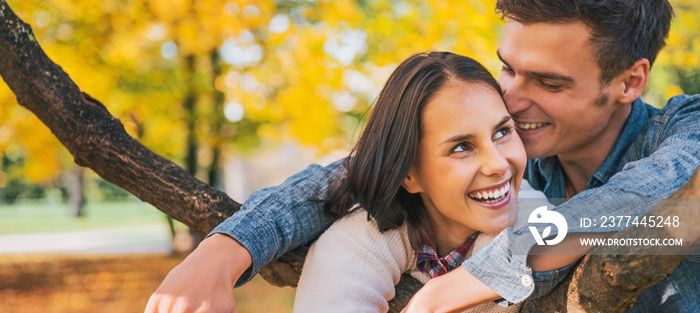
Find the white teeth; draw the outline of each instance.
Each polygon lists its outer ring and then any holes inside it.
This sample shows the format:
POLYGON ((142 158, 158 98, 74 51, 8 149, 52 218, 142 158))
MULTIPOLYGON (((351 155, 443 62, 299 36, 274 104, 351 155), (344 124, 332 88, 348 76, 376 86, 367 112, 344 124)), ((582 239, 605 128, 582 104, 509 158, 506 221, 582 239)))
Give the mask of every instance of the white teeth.
POLYGON ((468 194, 469 197, 476 200, 486 200, 487 202, 500 200, 510 189, 510 182, 508 182, 499 189, 494 190, 477 192, 468 194))
POLYGON ((545 123, 516 123, 516 126, 521 129, 524 130, 529 130, 539 128, 547 124, 545 123))

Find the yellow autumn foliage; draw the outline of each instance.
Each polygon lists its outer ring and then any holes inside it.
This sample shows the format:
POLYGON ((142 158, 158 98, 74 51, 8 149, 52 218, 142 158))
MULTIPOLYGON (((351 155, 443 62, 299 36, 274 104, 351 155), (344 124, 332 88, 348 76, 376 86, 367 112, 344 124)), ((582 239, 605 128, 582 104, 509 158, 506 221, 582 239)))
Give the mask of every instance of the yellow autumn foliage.
MULTIPOLYGON (((176 161, 183 160, 186 148, 187 120, 194 119, 196 134, 203 146, 224 143, 224 150, 250 149, 261 142, 272 143, 293 140, 322 152, 349 146, 362 116, 395 66, 410 54, 432 50, 447 50, 471 56, 481 61, 496 75, 501 67, 495 53, 500 40, 503 23, 494 11, 495 0, 426 0, 392 1, 318 0, 314 1, 264 0, 8 0, 8 4, 24 20, 32 25, 37 39, 50 57, 63 68, 82 89, 104 103, 111 113, 121 120, 128 132, 156 152, 176 161), (194 93, 197 105, 192 116, 182 107, 188 93, 194 93), (186 66, 188 57, 194 60, 194 72, 190 73, 186 66), (216 103, 216 92, 224 93, 223 103, 216 103)), ((65 167, 66 154, 44 126, 17 103, 5 85, 0 87, 0 154, 5 154, 10 146, 21 151, 26 158, 21 174, 34 181, 48 181, 65 167)), ((679 71, 700 68, 700 3, 695 0, 673 0, 676 15, 667 46, 656 62, 648 96, 654 99, 689 91, 680 81, 679 71)))

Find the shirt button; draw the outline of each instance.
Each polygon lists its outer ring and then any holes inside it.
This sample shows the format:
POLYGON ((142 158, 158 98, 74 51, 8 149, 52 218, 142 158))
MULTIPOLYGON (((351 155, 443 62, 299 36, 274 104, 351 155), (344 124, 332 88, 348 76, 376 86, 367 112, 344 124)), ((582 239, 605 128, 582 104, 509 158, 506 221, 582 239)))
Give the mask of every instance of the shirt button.
POLYGON ((521 277, 521 284, 526 287, 528 287, 532 286, 534 282, 532 276, 528 275, 524 275, 522 276, 521 277))

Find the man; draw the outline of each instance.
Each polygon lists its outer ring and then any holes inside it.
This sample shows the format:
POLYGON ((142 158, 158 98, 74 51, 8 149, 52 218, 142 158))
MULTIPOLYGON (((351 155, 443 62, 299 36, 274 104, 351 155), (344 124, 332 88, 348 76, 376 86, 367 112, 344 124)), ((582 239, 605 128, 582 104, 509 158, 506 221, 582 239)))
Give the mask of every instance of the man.
MULTIPOLYGON (((665 198, 688 180, 700 164, 697 153, 700 149, 700 97, 675 97, 661 112, 644 103, 639 97, 646 86, 650 69, 668 34, 673 13, 668 1, 642 0, 505 0, 497 2, 497 9, 507 20, 498 54, 504 64, 500 77, 508 110, 513 117, 530 159, 525 177, 534 187, 543 191, 550 198, 573 198, 556 208, 569 219, 584 209, 590 215, 609 213, 644 215, 653 204, 622 206, 618 204, 590 208, 585 205, 587 199, 638 197, 665 198)), ((198 311, 229 312, 235 305, 230 289, 246 282, 265 264, 289 250, 314 239, 332 222, 321 211, 327 188, 338 169, 332 165, 325 168, 314 166, 292 177, 282 185, 255 193, 246 202, 243 209, 221 225, 180 265, 173 270, 149 301, 146 312, 193 312, 198 311)), ((533 277, 538 286, 554 285, 569 268, 532 274, 525 255, 511 255, 508 237, 527 251, 536 242, 527 231, 507 229, 490 244, 463 263, 465 279, 476 279, 487 289, 475 302, 504 298, 504 304, 523 301, 535 292, 548 292, 548 287, 534 289, 533 277)), ((700 293, 700 281, 691 278, 700 268, 698 260, 688 256, 667 279, 641 294, 631 312, 694 312, 700 300, 691 297, 700 293)))

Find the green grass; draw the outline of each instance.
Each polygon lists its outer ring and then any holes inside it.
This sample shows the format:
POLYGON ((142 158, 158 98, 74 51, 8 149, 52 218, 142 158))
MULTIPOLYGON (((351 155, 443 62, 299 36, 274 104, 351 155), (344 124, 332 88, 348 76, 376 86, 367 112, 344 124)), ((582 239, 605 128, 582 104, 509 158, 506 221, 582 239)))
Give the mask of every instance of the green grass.
MULTIPOLYGON (((117 202, 88 202, 84 209, 84 216, 79 218, 74 217, 68 205, 64 203, 50 203, 46 201, 27 201, 11 205, 5 204, 0 204, 0 234, 37 233, 80 230, 115 227, 143 225, 148 224, 167 223, 165 214, 148 204, 135 200, 117 202)), ((176 222, 176 228, 181 229, 185 227, 181 224, 176 222)))

